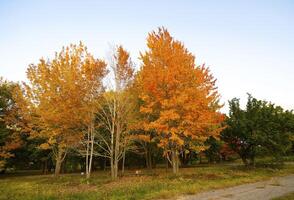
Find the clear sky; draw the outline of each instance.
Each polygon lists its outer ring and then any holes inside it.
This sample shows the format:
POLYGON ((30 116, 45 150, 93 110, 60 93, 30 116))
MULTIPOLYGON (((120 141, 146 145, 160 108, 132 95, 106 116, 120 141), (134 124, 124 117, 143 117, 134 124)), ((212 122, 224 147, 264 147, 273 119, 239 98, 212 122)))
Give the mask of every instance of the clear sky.
MULTIPOLYGON (((110 44, 121 44, 130 51, 132 57, 139 68, 140 64, 138 57, 140 52, 146 49, 146 34, 160 26, 165 26, 175 38, 183 42, 191 52, 196 55, 197 65, 205 62, 217 79, 217 84, 223 100, 227 105, 227 100, 238 96, 245 103, 247 91, 257 98, 268 100, 289 109, 294 109, 294 1, 272 0, 241 0, 222 1, 198 0, 184 0, 180 1, 164 0, 95 1, 43 0, 27 1, 0 0, 0 75, 9 80, 18 81, 26 80, 26 67, 31 63, 37 63, 40 57, 50 58, 65 45, 82 41, 88 46, 89 51, 97 57, 105 58, 110 44)), ((226 106, 223 111, 228 111, 226 106)))

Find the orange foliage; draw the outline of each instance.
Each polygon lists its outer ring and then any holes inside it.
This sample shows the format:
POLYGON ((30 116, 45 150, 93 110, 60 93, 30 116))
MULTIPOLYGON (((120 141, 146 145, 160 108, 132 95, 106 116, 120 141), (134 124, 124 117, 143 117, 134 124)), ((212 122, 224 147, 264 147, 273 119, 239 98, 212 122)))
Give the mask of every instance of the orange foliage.
POLYGON ((128 52, 120 45, 121 46, 118 46, 116 50, 116 54, 114 56, 115 62, 116 60, 115 73, 115 78, 117 82, 117 89, 119 90, 127 86, 127 85, 132 78, 134 73, 133 64, 130 59, 130 56, 128 52))
POLYGON ((21 118, 17 113, 18 111, 17 105, 14 99, 14 92, 18 86, 16 83, 5 81, 0 77, 0 84, 1 94, 0 98, 1 102, 0 117, 1 134, 2 140, 0 147, 0 158, 3 162, 1 163, 5 164, 5 159, 15 156, 12 152, 14 150, 21 147, 23 143, 20 133, 24 133, 20 131, 25 122, 21 118))
POLYGON ((144 130, 156 130, 160 140, 159 146, 167 150, 174 148, 179 150, 189 141, 202 146, 203 142, 210 136, 217 136, 221 129, 220 124, 223 120, 223 116, 218 110, 223 106, 219 104, 219 95, 215 85, 216 79, 214 79, 209 70, 204 65, 200 66, 195 66, 195 57, 186 49, 182 43, 174 39, 165 28, 159 28, 158 32, 153 32, 148 35, 147 43, 148 49, 145 53, 141 54, 141 59, 143 64, 136 81, 139 86, 140 99, 143 103, 140 108, 140 112, 144 115, 144 130))
POLYGON ((63 148, 70 146, 79 142, 82 136, 82 128, 93 118, 89 113, 93 106, 93 97, 97 97, 96 93, 102 92, 102 79, 106 73, 106 64, 103 60, 96 59, 88 53, 86 47, 81 43, 78 45, 69 45, 71 47, 63 48, 61 52, 56 54, 54 59, 46 61, 42 58, 37 65, 30 65, 27 71, 27 76, 29 80, 29 84, 24 84, 24 89, 22 93, 26 101, 26 105, 23 105, 23 110, 27 109, 32 116, 30 123, 32 124, 31 137, 42 137, 47 139, 47 144, 41 145, 41 147, 47 148, 57 145, 63 148))

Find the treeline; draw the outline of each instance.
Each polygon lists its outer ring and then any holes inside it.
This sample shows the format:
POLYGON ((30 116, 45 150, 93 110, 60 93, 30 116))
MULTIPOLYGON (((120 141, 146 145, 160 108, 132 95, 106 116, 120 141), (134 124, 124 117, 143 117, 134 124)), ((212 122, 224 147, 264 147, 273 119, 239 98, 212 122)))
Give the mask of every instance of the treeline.
POLYGON ((165 28, 161 28, 148 34, 146 51, 140 54, 141 65, 137 72, 129 54, 122 46, 116 46, 108 60, 98 59, 93 56, 82 43, 63 48, 53 59, 40 59, 39 63, 30 65, 27 70, 27 83, 14 83, 1 79, 0 86, 0 170, 13 166, 17 168, 38 169, 42 168, 44 172, 53 167, 56 176, 63 170, 84 170, 88 179, 93 169, 110 167, 111 177, 116 180, 119 171, 124 172, 125 165, 132 167, 145 166, 151 169, 158 163, 170 165, 174 173, 178 173, 180 165, 189 165, 205 156, 211 162, 225 161, 237 153, 246 165, 254 167, 256 155, 273 155, 276 161, 280 161, 284 155, 293 153, 294 116, 292 111, 285 111, 280 107, 265 101, 258 100, 249 95, 246 108, 241 110, 238 98, 229 101, 230 111, 228 116, 220 112, 222 106, 215 79, 206 66, 196 64, 194 55, 188 51, 180 41, 174 39, 165 28))

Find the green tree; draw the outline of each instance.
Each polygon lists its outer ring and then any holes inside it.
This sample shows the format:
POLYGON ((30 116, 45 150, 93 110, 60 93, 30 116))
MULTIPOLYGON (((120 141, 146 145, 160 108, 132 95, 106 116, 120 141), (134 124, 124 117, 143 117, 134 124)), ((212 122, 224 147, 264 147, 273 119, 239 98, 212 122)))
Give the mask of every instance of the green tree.
POLYGON ((229 103, 230 109, 229 116, 226 120, 227 128, 222 133, 222 139, 229 144, 229 145, 241 158, 245 165, 255 166, 255 158, 259 149, 263 149, 266 152, 272 155, 277 159, 280 159, 290 147, 290 135, 293 134, 293 124, 292 119, 293 115, 292 111, 285 111, 280 107, 262 100, 258 100, 250 95, 248 96, 247 104, 245 109, 241 109, 240 106, 239 99, 233 98, 229 103))
POLYGON ((206 141, 205 144, 209 146, 204 152, 206 156, 207 157, 209 162, 219 162, 221 159, 221 155, 222 141, 213 137, 209 137, 206 141))

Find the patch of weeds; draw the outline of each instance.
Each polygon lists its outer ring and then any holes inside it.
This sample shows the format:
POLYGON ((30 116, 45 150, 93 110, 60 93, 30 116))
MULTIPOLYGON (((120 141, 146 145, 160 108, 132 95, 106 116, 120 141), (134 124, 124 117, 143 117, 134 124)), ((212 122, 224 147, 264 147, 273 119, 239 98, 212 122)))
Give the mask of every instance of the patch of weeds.
POLYGON ((222 195, 222 197, 226 198, 230 198, 234 196, 233 194, 224 194, 226 195, 222 195))

